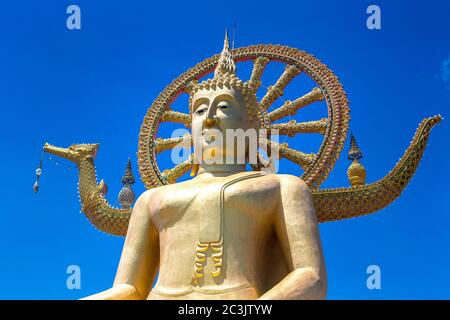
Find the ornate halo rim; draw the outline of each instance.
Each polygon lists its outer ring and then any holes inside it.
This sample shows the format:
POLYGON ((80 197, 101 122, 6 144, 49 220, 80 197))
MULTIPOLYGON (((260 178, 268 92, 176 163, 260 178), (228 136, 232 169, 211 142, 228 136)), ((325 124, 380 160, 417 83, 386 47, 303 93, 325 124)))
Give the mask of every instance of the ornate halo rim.
MULTIPOLYGON (((275 61, 296 66, 314 80, 321 89, 326 101, 328 112, 328 123, 323 140, 315 158, 311 164, 303 173, 301 177, 311 189, 317 189, 326 179, 333 168, 343 148, 346 139, 350 119, 348 101, 345 92, 336 75, 324 64, 312 55, 298 49, 281 45, 262 44, 238 48, 231 51, 235 62, 253 60, 259 57, 267 57, 271 61, 275 61)), ((138 143, 138 166, 141 179, 147 189, 169 184, 162 175, 156 161, 155 143, 156 135, 162 115, 181 93, 188 91, 187 87, 191 81, 199 79, 213 71, 219 59, 218 54, 204 60, 180 75, 159 94, 147 111, 141 126, 138 143)))

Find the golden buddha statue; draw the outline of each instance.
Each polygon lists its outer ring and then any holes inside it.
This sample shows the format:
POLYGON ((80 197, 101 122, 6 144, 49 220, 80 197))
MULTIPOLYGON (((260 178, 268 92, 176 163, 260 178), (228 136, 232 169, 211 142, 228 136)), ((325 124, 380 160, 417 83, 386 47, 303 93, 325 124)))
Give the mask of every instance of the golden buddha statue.
POLYGON ((86 299, 322 299, 326 297, 327 279, 317 223, 364 215, 381 209, 398 197, 411 178, 423 153, 431 128, 441 120, 440 116, 424 119, 404 156, 387 176, 373 184, 365 184, 364 177, 353 178, 349 174, 353 187, 319 190, 320 184, 326 179, 341 151, 346 137, 349 117, 348 103, 342 87, 334 74, 323 64, 305 52, 284 46, 262 45, 230 50, 227 35, 222 53, 204 61, 180 76, 165 89, 149 109, 141 129, 138 154, 141 177, 148 190, 141 195, 132 208, 113 208, 105 198, 106 189, 103 180, 97 185, 94 161, 99 144, 78 144, 64 149, 46 144, 43 150, 75 162, 80 172, 79 189, 83 212, 96 227, 108 233, 126 236, 122 254, 112 288, 91 296, 86 299), (259 153, 252 165, 254 171, 246 171, 251 149, 248 141, 243 145, 245 162, 237 162, 235 139, 222 134, 223 147, 217 145, 218 133, 240 129, 244 131, 263 128, 291 136, 300 133, 317 133, 325 137, 317 154, 304 153, 291 148, 285 143, 267 142, 281 157, 297 163, 304 172, 301 177, 270 172, 259 153), (307 94, 272 111, 268 110, 292 78, 304 71, 320 85, 307 94), (173 168, 160 172, 155 155, 188 140, 194 145, 194 154, 173 168), (320 99, 327 102, 329 118, 316 121, 273 123, 320 99), (264 68, 271 61, 287 63, 285 71, 259 102, 256 97, 264 68), (167 139, 155 138, 160 123, 167 121, 180 123, 191 129, 191 136, 167 139), (236 61, 254 60, 254 66, 250 79, 245 83, 236 76, 236 61), (189 94, 189 114, 171 110, 170 104, 182 93, 189 94), (175 181, 190 170, 193 178, 182 182, 175 181), (214 70, 214 76, 199 83, 198 80, 214 70), (158 273, 157 285, 151 287, 158 273))

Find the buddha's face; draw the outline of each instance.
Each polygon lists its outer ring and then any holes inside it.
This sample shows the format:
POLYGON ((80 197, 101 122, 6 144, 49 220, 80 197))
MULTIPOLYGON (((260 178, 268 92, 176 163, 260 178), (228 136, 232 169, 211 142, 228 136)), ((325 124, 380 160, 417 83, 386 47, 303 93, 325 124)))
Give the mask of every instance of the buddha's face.
POLYGON ((239 129, 246 130, 250 128, 250 123, 245 103, 241 92, 233 88, 224 87, 215 89, 203 89, 196 92, 193 97, 192 102, 192 135, 194 147, 198 161, 209 161, 208 164, 215 163, 232 163, 238 153, 243 151, 245 155, 247 146, 240 146, 245 150, 238 150, 238 143, 230 144, 227 138, 227 133, 239 129), (234 155, 229 154, 234 152, 234 155), (200 153, 200 158, 197 157, 200 153))

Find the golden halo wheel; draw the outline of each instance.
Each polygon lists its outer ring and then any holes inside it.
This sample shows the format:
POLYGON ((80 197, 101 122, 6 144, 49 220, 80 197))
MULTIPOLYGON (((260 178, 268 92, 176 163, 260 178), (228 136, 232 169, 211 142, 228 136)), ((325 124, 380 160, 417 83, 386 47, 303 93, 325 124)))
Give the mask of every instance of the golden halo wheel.
MULTIPOLYGON (((266 66, 271 62, 280 62, 286 65, 283 73, 273 85, 268 88, 259 103, 259 120, 261 128, 278 129, 280 134, 292 136, 303 133, 318 133, 323 135, 323 140, 317 153, 306 153, 288 147, 286 143, 278 144, 280 156, 297 164, 304 170, 301 177, 311 189, 317 189, 326 178, 332 169, 342 150, 347 134, 349 118, 349 109, 346 95, 338 79, 328 67, 310 54, 291 47, 276 45, 255 45, 235 49, 231 51, 236 64, 240 62, 252 60, 254 64, 250 79, 257 88, 261 85, 261 77, 266 66), (269 108, 277 99, 283 95, 283 90, 295 77, 304 72, 318 85, 308 93, 292 101, 286 101, 279 107, 269 112, 269 108), (292 120, 284 123, 276 123, 281 119, 293 115, 303 108, 320 100, 325 100, 327 107, 327 117, 319 120, 298 123, 292 120)), ((163 90, 148 110, 141 126, 138 147, 138 161, 141 178, 147 189, 175 182, 180 177, 190 170, 192 163, 190 158, 172 168, 161 172, 157 162, 156 154, 174 147, 188 137, 172 138, 156 138, 160 123, 165 122, 175 122, 190 126, 190 119, 189 106, 186 104, 186 113, 171 110, 172 103, 183 93, 189 93, 192 83, 213 72, 218 62, 219 55, 215 55, 199 63, 182 74, 163 90)))

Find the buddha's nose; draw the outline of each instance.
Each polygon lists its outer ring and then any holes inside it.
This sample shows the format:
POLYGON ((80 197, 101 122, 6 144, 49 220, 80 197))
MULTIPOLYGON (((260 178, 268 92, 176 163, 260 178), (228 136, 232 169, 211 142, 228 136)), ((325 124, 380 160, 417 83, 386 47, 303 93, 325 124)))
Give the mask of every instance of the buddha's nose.
POLYGON ((216 118, 209 118, 209 117, 205 119, 205 126, 207 127, 211 127, 217 124, 217 122, 218 122, 216 118))
POLYGON ((207 127, 211 127, 217 124, 218 122, 218 120, 215 113, 216 113, 216 108, 214 107, 210 107, 207 112, 206 117, 204 121, 204 125, 207 127))

